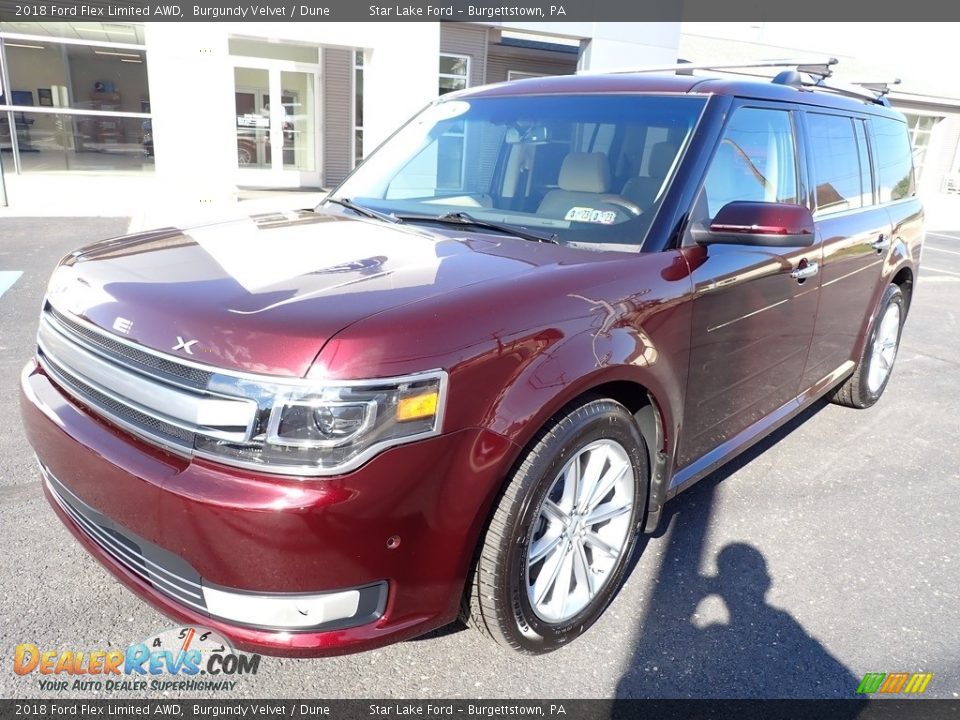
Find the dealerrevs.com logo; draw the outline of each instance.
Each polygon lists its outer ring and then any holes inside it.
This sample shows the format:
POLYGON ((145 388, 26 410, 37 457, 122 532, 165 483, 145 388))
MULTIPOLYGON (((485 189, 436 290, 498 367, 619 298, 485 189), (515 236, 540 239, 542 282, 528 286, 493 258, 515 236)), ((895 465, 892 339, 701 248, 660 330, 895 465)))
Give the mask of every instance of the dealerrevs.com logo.
POLYGON ((119 692, 136 691, 233 691, 239 683, 238 676, 254 675, 258 672, 261 655, 238 653, 226 638, 212 630, 192 626, 171 629, 121 650, 71 650, 43 649, 32 643, 17 644, 14 656, 14 673, 23 676, 38 674, 38 690, 50 692, 75 691, 119 692))

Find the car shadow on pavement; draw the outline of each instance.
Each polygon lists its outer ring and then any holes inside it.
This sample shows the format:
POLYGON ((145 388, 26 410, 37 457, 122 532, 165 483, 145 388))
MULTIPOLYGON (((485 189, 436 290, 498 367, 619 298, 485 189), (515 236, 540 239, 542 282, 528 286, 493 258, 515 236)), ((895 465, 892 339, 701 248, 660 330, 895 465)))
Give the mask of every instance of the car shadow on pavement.
MULTIPOLYGON (((777 443, 827 404, 822 400, 776 432, 668 504, 655 539, 645 538, 640 549, 653 542, 666 542, 655 578, 648 586, 632 657, 617 686, 617 698, 853 698, 858 683, 853 674, 787 612, 769 605, 765 598, 777 569, 770 569, 761 550, 746 542, 729 543, 713 554, 707 542, 718 483, 777 443), (715 564, 717 572, 703 571, 715 564)), ((856 717, 863 707, 859 702, 844 703, 840 717, 856 717)), ((783 543, 803 542, 784 528, 783 543)))

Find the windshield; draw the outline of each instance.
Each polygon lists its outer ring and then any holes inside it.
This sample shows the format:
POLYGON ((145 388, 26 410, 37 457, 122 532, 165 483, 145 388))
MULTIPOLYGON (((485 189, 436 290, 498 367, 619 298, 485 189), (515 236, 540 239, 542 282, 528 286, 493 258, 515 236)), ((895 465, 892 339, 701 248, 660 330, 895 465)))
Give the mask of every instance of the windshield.
POLYGON ((477 220, 535 229, 566 243, 641 245, 705 102, 701 97, 624 95, 509 96, 440 101, 427 108, 384 144, 335 191, 335 196, 386 213, 418 216, 465 212, 477 220))

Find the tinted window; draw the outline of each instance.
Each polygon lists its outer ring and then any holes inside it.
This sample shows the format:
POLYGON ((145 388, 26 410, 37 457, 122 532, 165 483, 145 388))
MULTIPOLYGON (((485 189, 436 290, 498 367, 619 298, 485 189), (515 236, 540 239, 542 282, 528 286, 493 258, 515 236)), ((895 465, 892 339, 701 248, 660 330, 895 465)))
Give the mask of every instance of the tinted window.
POLYGON ((862 195, 869 190, 862 187, 862 175, 858 148, 852 119, 848 117, 810 113, 807 117, 811 150, 814 166, 814 183, 818 210, 831 212, 863 207, 862 195))
POLYGON ((740 108, 733 116, 710 166, 698 206, 697 214, 711 218, 726 204, 733 201, 751 201, 797 203, 797 189, 794 134, 788 111, 753 108, 740 108))
POLYGON ((880 184, 880 202, 900 199, 913 194, 913 177, 912 154, 905 123, 885 118, 871 118, 871 123, 873 130, 876 163, 880 184))
POLYGON ((874 204, 874 182, 871 168, 870 155, 866 138, 866 122, 860 118, 854 121, 860 160, 861 186, 863 189, 863 205, 866 206, 874 204))

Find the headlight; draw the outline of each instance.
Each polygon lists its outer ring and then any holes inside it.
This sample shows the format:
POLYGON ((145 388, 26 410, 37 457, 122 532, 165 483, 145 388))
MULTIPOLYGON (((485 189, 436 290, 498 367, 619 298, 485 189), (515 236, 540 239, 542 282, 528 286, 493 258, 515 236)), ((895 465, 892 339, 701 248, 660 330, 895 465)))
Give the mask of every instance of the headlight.
POLYGON ((246 442, 235 442, 197 434, 194 441, 195 450, 200 455, 243 466, 259 466, 268 471, 322 475, 349 471, 379 452, 392 446, 436 435, 441 432, 448 374, 439 370, 409 376, 379 380, 300 384, 293 386, 243 383, 242 394, 258 399, 261 410, 250 440, 246 442))

